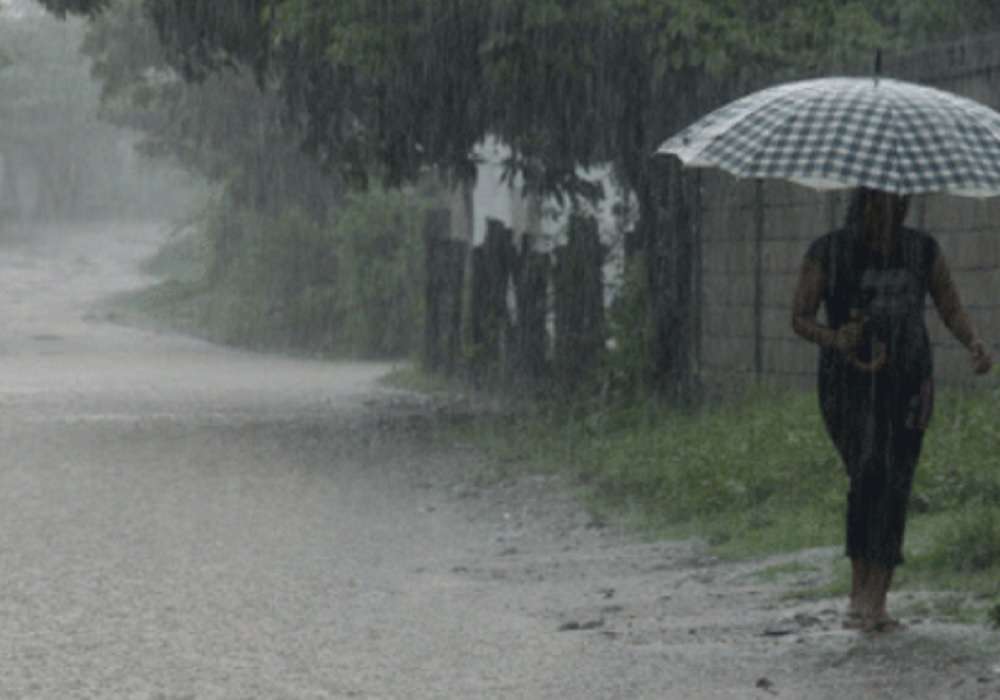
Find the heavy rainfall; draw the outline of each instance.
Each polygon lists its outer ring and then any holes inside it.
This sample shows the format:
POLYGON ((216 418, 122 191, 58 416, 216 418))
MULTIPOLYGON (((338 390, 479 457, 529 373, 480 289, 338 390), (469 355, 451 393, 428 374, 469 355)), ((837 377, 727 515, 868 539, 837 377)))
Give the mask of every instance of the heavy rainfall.
POLYGON ((1000 289, 1000 61, 1000 11, 991 0, 726 1, 722 0, 349 0, 0 0, 0 699, 641 698, 963 699, 1000 697, 1000 289))

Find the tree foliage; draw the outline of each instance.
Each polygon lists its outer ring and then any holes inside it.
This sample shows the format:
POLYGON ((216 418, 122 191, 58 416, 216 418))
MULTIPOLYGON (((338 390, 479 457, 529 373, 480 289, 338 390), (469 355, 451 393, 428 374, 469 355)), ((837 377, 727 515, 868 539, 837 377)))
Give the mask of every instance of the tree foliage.
POLYGON ((199 82, 185 81, 168 59, 168 52, 140 0, 118 0, 93 23, 83 49, 93 61, 93 72, 103 86, 104 116, 115 123, 143 133, 142 152, 171 161, 212 181, 226 185, 239 203, 258 210, 273 212, 285 206, 302 206, 321 216, 329 205, 332 184, 319 173, 317 166, 301 153, 284 120, 280 98, 257 81, 246 69, 236 65, 226 71, 207 73, 199 82))
MULTIPOLYGON (((777 0, 582 0, 340 0, 143 0, 143 7, 159 33, 166 61, 187 79, 200 80, 226 66, 243 65, 279 93, 308 152, 352 181, 366 182, 372 174, 393 183, 413 178, 430 165, 464 177, 472 173, 474 146, 488 133, 499 137, 512 148, 511 171, 523 174, 528 185, 547 192, 572 192, 579 188, 578 169, 599 162, 616 162, 630 186, 643 177, 642 157, 694 110, 713 102, 713 81, 748 85, 768 77, 808 74, 830 65, 866 65, 875 45, 890 48, 999 24, 1000 10, 985 0, 950 0, 820 0, 796 4, 777 0)), ((55 12, 95 12, 107 6, 107 0, 41 0, 55 12)))
MULTIPOLYGON (((253 159, 268 151, 238 146, 254 143, 254 127, 271 142, 298 147, 347 186, 413 181, 430 168, 467 182, 475 175, 477 145, 490 136, 509 147, 508 174, 540 194, 596 198, 602 193, 580 176, 590 166, 608 164, 639 209, 639 232, 644 246, 656 376, 690 365, 681 352, 662 351, 691 329, 680 310, 690 303, 691 242, 685 204, 695 190, 650 157, 659 143, 689 121, 733 94, 769 83, 837 69, 867 70, 876 47, 901 50, 917 43, 1000 25, 1000 12, 991 0, 818 0, 796 3, 778 0, 289 0, 120 0, 135 3, 152 24, 161 47, 156 72, 125 68, 124 84, 141 87, 134 96, 147 94, 150 75, 184 82, 157 84, 151 94, 177 110, 158 127, 162 143, 196 162, 219 155, 221 165, 238 174, 254 173, 253 159), (235 110, 218 131, 200 124, 202 108, 219 117, 227 98, 235 110), (195 105, 184 102, 193 84, 206 91, 195 105), (255 81, 263 97, 252 97, 250 88, 226 78, 255 81)), ((98 0, 40 0, 55 11, 92 11, 108 3, 98 0)), ((264 194, 280 179, 242 180, 264 194)), ((110 63, 115 47, 106 43, 110 63)))
POLYGON ((89 77, 87 62, 81 61, 79 50, 85 29, 79 21, 60 23, 35 8, 35 12, 11 11, 0 24, 0 40, 6 59, 0 73, 0 153, 10 167, 10 181, 16 177, 36 180, 28 190, 38 189, 38 202, 32 207, 21 201, 22 207, 35 209, 20 214, 79 215, 92 212, 108 204, 127 205, 140 189, 125 171, 129 160, 122 147, 128 136, 98 120, 99 90, 89 77))

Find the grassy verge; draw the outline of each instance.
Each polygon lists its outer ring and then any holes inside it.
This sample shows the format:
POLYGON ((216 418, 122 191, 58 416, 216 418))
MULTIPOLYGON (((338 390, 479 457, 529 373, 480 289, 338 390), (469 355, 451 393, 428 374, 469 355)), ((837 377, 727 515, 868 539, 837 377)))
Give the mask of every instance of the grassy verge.
MULTIPOLYGON (((825 546, 841 548, 847 479, 824 430, 812 392, 760 391, 692 412, 672 411, 652 404, 568 409, 563 405, 533 404, 508 421, 482 419, 462 429, 465 439, 483 448, 495 466, 497 479, 523 472, 563 471, 573 476, 590 508, 601 518, 622 523, 650 536, 696 536, 705 539, 718 555, 743 558, 825 546)), ((925 446, 913 493, 906 548, 907 564, 898 571, 898 589, 958 590, 966 604, 962 611, 948 609, 950 618, 965 619, 973 608, 979 618, 1000 601, 1000 421, 1000 391, 961 392, 943 391, 925 446)), ((845 594, 849 575, 846 561, 836 561, 831 579, 795 592, 803 597, 845 594)))

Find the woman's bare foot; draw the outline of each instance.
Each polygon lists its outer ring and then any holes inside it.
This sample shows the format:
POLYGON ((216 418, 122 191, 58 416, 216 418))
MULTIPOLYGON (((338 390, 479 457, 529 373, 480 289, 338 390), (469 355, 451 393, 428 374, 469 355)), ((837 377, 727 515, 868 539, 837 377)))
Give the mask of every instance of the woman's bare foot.
POLYGON ((863 631, 867 634, 886 634, 902 630, 906 628, 905 624, 899 620, 891 617, 887 614, 866 619, 862 627, 863 631))
POLYGON ((862 629, 866 624, 866 617, 865 612, 858 602, 852 599, 847 608, 842 625, 843 629, 862 629))

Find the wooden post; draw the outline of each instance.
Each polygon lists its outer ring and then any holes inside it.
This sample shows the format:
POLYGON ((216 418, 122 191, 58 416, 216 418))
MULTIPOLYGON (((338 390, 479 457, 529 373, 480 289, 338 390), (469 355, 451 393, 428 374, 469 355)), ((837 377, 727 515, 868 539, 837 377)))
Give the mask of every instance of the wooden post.
POLYGON ((585 380, 597 366, 604 349, 605 337, 603 266, 605 252, 599 238, 597 222, 591 217, 574 214, 570 217, 568 243, 556 250, 554 277, 555 307, 555 334, 554 363, 558 380, 566 386, 585 380))
POLYGON ((427 212, 424 224, 424 232, 426 273, 423 365, 428 371, 452 374, 456 369, 460 350, 462 299, 462 293, 466 252, 466 244, 462 241, 450 239, 451 215, 449 209, 435 209, 427 212))
POLYGON ((510 341, 510 322, 507 306, 507 297, 514 257, 512 233, 500 220, 488 219, 486 236, 483 245, 473 250, 472 263, 472 283, 470 307, 470 334, 473 376, 478 381, 494 379, 501 367, 510 341))
POLYGON ((515 378, 531 382, 541 379, 545 374, 547 366, 547 339, 546 324, 548 308, 548 286, 550 274, 550 260, 548 255, 534 251, 532 247, 533 236, 523 235, 520 250, 513 269, 513 276, 516 306, 516 319, 513 329, 513 341, 511 349, 509 368, 515 378))
POLYGON ((699 257, 697 238, 699 233, 698 180, 682 172, 679 162, 673 159, 656 159, 651 170, 650 193, 646 208, 651 223, 645 227, 647 272, 652 327, 651 374, 655 389, 661 395, 683 403, 695 400, 700 390, 697 373, 699 331, 701 307, 699 301, 699 257))

